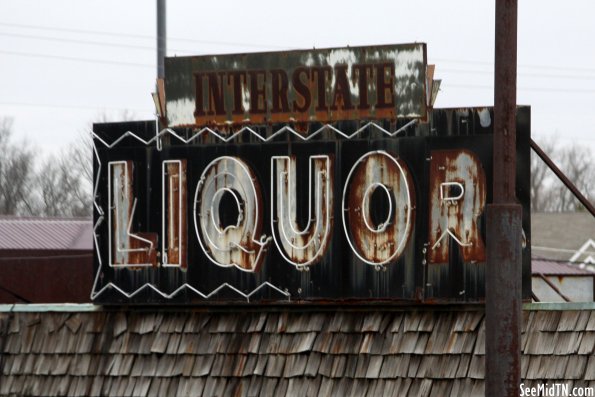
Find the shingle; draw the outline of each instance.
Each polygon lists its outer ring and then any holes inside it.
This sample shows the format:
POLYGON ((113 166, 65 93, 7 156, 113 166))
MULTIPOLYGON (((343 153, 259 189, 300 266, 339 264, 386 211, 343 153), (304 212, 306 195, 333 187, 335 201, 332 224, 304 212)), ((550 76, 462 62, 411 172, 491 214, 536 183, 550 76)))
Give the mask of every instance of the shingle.
MULTIPOLYGON (((386 338, 387 340, 387 335, 383 334, 375 334, 375 336, 372 340, 372 343, 369 352, 371 354, 383 354, 383 346, 387 343, 386 338)), ((352 352, 357 352, 357 349, 352 352)))
POLYGON ((554 364, 549 366, 554 369, 549 376, 548 375, 549 379, 553 379, 562 380, 564 379, 565 372, 568 365, 569 357, 567 356, 561 356, 559 357, 553 357, 554 361, 554 364))
POLYGON ((175 333, 170 335, 165 352, 168 354, 175 354, 179 351, 178 350, 180 343, 181 338, 181 334, 179 334, 175 333))
POLYGON ((427 344, 430 337, 428 333, 420 333, 417 340, 413 353, 418 354, 423 354, 426 349, 427 344))
MULTIPOLYGON (((22 342, 21 336, 17 334, 10 334, 7 339, 7 341, 4 345, 4 351, 9 353, 12 354, 17 354, 21 352, 22 342)), ((23 349, 22 353, 25 353, 24 349, 23 349)))
POLYGON ((406 332, 416 332, 419 326, 419 325, 421 318, 420 314, 417 312, 408 312, 404 314, 403 323, 403 331, 406 332))
POLYGON ((409 358, 409 364, 407 370, 407 374, 406 376, 410 378, 414 378, 416 376, 421 360, 421 356, 417 355, 410 355, 409 358))
POLYGON ((407 395, 413 397, 425 397, 429 395, 432 385, 432 380, 428 379, 413 379, 407 395))
POLYGON ((328 353, 330 350, 330 346, 332 342, 333 336, 333 334, 329 332, 320 332, 317 336, 312 348, 313 351, 323 353, 328 353))
POLYGON ((383 361, 381 370, 379 374, 379 378, 397 378, 398 363, 400 358, 394 355, 390 355, 385 357, 383 361))
POLYGON ((78 339, 78 344, 76 348, 77 353, 88 353, 92 352, 93 342, 94 342, 95 334, 91 333, 82 333, 78 339))
POLYGON ((332 354, 353 354, 358 353, 362 338, 360 334, 354 334, 338 333, 333 335, 332 343, 331 343, 329 352, 332 354))
POLYGON ((114 336, 118 336, 125 332, 127 329, 127 320, 125 314, 122 312, 118 312, 113 316, 112 316, 114 320, 113 327, 113 334, 114 336))
POLYGON ((65 323, 66 327, 73 333, 77 333, 80 328, 82 324, 82 321, 80 317, 81 315, 78 313, 76 313, 71 315, 65 323))
MULTIPOLYGON (((568 365, 565 375, 564 375, 566 379, 582 379, 585 374, 586 376, 585 369, 587 362, 587 357, 585 356, 571 355, 573 356, 569 356, 568 365)), ((593 356, 590 357, 592 360, 593 356)))
POLYGON ((590 311, 590 317, 588 322, 585 327, 585 330, 588 331, 595 331, 595 309, 594 311, 590 311))
POLYGON ((37 356, 38 357, 33 369, 33 374, 38 375, 49 375, 51 367, 50 356, 42 354, 37 356))
POLYGON ((525 349, 524 353, 534 355, 549 355, 553 354, 555 346, 556 332, 541 332, 537 331, 535 332, 530 332, 526 333, 528 339, 527 340, 525 349))
POLYGON ((247 327, 246 332, 251 333, 260 332, 262 331, 267 319, 267 313, 260 313, 251 316, 247 327))
POLYGON ((275 390, 277 386, 278 380, 274 378, 263 378, 261 388, 261 395, 266 396, 276 396, 275 390))
POLYGON ((334 356, 332 355, 327 354, 321 356, 320 365, 318 369, 318 373, 323 376, 326 377, 330 378, 331 376, 332 370, 332 366, 334 362, 334 356))
POLYGON ((591 355, 589 358, 587 366, 585 371, 585 375, 584 379, 587 380, 595 380, 595 355, 591 355))
POLYGON ((351 387, 347 390, 348 392, 347 396, 352 397, 358 397, 365 396, 367 391, 368 391, 368 385, 369 381, 364 379, 354 379, 352 385, 351 383, 351 387))
POLYGON ((582 310, 581 309, 580 314, 575 327, 574 330, 577 331, 584 331, 589 320, 590 315, 590 311, 588 310, 582 310))
POLYGON ((305 379, 301 378, 291 378, 288 382, 287 395, 292 396, 303 396, 307 394, 308 385, 305 379))
POLYGON ((484 328, 480 328, 478 333, 477 334, 477 339, 475 342, 475 349, 473 349, 473 354, 478 354, 482 355, 485 354, 485 330, 484 328))
POLYGON ((424 312, 420 314, 420 319, 419 324, 417 330, 419 332, 430 332, 434 329, 436 317, 434 313, 430 311, 426 312, 424 312))
POLYGON ((420 363, 416 376, 418 378, 432 378, 435 376, 431 376, 432 367, 437 368, 438 366, 439 357, 436 355, 422 355, 420 363))
POLYGON ((399 353, 405 353, 410 354, 414 352, 416 347, 418 336, 419 334, 415 332, 405 332, 401 338, 401 342, 399 348, 399 353))
POLYGON ((319 392, 321 383, 322 382, 322 378, 323 377, 319 376, 315 378, 305 378, 307 387, 304 396, 309 397, 313 397, 321 395, 319 392))
POLYGON ((333 358, 329 376, 333 378, 339 378, 343 377, 346 365, 347 360, 347 356, 343 355, 335 355, 333 358))
POLYGON ((153 397, 157 397, 162 396, 161 391, 161 382, 163 378, 153 378, 151 382, 150 381, 150 386, 147 393, 147 396, 153 397))
POLYGON ((290 353, 292 344, 293 344, 293 340, 296 335, 295 334, 281 333, 280 336, 278 349, 278 353, 285 354, 286 354, 290 353))
POLYGON ((270 356, 262 354, 264 355, 258 355, 258 358, 255 367, 254 371, 254 375, 264 375, 265 370, 267 365, 267 362, 270 356))
POLYGON ((432 384, 432 388, 429 397, 444 397, 449 395, 452 386, 452 382, 450 381, 444 381, 434 380, 432 384))
POLYGON ((253 375, 256 365, 259 356, 252 354, 245 356, 247 357, 245 363, 243 363, 243 371, 241 375, 239 376, 245 377, 253 375))
MULTIPOLYGON (((47 334, 41 330, 38 330, 34 339, 31 345, 31 350, 29 350, 33 353, 41 353, 44 349, 45 343, 47 338, 47 334)), ((68 340, 67 339, 61 342, 67 344, 68 340)))
POLYGON ((364 316, 363 325, 362 323, 361 332, 378 332, 384 315, 380 312, 374 312, 364 316))
POLYGON ((232 376, 235 368, 236 362, 241 357, 238 355, 234 355, 228 354, 224 356, 224 358, 222 368, 220 369, 219 376, 228 378, 232 376))
POLYGON ((583 333, 579 332, 560 332, 560 331, 556 333, 556 338, 554 344, 555 346, 553 354, 557 355, 564 355, 577 353, 579 348, 583 333))
POLYGON ((194 365, 192 373, 192 376, 198 377, 201 376, 207 376, 210 372, 212 367, 215 360, 215 355, 200 355, 196 356, 194 365))
POLYGON ((52 364, 50 369, 51 375, 67 375, 70 363, 73 357, 69 355, 54 355, 52 361, 51 359, 52 364))
POLYGON ((170 337, 170 333, 165 333, 159 332, 155 334, 155 337, 152 345, 151 348, 151 353, 155 353, 160 354, 165 353, 168 343, 170 337))
POLYGON ((308 359, 304 375, 307 376, 313 377, 318 375, 321 361, 321 354, 314 352, 313 352, 308 355, 308 359))
POLYGON ((308 355, 304 354, 294 354, 287 356, 287 360, 285 364, 285 368, 283 373, 283 377, 290 378, 299 376, 303 376, 305 372, 308 359, 308 355))
POLYGON ((329 396, 331 395, 334 382, 331 378, 325 378, 323 377, 321 381, 320 387, 319 390, 319 395, 324 396, 329 396))
POLYGON ((477 328, 483 318, 483 313, 479 311, 470 311, 466 312, 458 313, 455 323, 454 328, 454 332, 474 332, 477 328))
POLYGON ((584 331, 582 334, 581 342, 579 347, 578 354, 584 355, 587 354, 591 354, 594 352, 595 342, 595 332, 584 331))
POLYGON ((390 332, 396 333, 400 330, 403 318, 403 314, 399 313, 396 313, 393 318, 391 323, 388 328, 390 332))
POLYGON ((520 372, 521 379, 525 379, 527 377, 527 373, 530 361, 531 356, 527 355, 521 354, 521 374, 520 372))
POLYGON ((368 366, 370 358, 370 355, 361 355, 358 357, 356 369, 355 378, 365 378, 366 376, 368 366))
MULTIPOLYGON (((405 355, 398 355, 398 363, 396 371, 396 376, 403 378, 406 378, 410 376, 409 373, 410 363, 411 359, 411 355, 407 354, 403 354, 405 355)), ((411 377, 415 377, 417 370, 416 368, 416 370, 412 375, 411 373, 411 377)))
MULTIPOLYGON (((189 314, 187 321, 185 323, 183 333, 201 333, 206 326, 211 316, 209 313, 204 313, 194 312, 189 314)), ((161 316, 157 316, 155 322, 155 328, 158 328, 162 320, 161 316)), ((192 382, 187 383, 192 385, 192 382)))
POLYGON ((471 361, 468 373, 468 377, 474 379, 483 379, 485 375, 485 356, 473 355, 471 361))
POLYGON ((561 315, 561 311, 537 311, 534 316, 533 321, 533 330, 546 331, 552 332, 557 330, 558 325, 561 315))
POLYGON ((308 332, 306 333, 299 333, 295 334, 293 338, 293 342, 289 353, 299 353, 308 352, 312 350, 317 336, 316 332, 308 332))
POLYGON ((366 373, 366 378, 378 378, 382 365, 383 360, 383 356, 381 355, 371 355, 370 359, 366 373))
POLYGON ((561 312, 560 317, 558 324, 557 331, 573 331, 576 329, 576 325, 579 319, 581 312, 579 311, 570 310, 561 312))

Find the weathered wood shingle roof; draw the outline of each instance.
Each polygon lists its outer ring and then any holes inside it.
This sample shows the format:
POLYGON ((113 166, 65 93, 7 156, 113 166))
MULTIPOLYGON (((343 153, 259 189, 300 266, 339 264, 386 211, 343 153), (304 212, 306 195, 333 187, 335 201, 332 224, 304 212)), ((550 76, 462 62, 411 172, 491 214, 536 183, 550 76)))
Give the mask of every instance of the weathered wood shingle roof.
MULTIPOLYGON (((392 395, 425 396, 483 396, 485 349, 484 315, 482 309, 462 310, 435 309, 395 311, 370 309, 365 310, 335 311, 298 311, 286 309, 277 311, 238 310, 234 312, 103 310, 91 312, 34 312, 0 313, 0 395, 145 396, 203 395, 207 396, 310 395, 365 396, 392 395)), ((573 386, 595 386, 595 310, 547 311, 524 311, 522 373, 527 386, 543 382, 566 382, 573 386)))

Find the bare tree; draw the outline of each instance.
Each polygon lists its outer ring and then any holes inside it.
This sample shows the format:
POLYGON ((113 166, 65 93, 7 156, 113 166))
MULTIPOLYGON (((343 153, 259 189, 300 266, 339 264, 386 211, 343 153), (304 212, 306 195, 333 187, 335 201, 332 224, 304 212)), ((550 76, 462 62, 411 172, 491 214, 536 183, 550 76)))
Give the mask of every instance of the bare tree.
POLYGON ((36 178, 40 201, 40 215, 49 216, 85 217, 92 215, 92 202, 90 182, 85 176, 86 161, 80 161, 79 147, 72 145, 59 156, 51 156, 45 161, 36 178))
MULTIPOLYGON (((572 193, 557 177, 537 155, 531 152, 531 209, 535 212, 564 212, 585 210, 572 193)), ((587 148, 576 145, 564 146, 559 146, 555 140, 543 140, 539 145, 584 195, 592 201, 595 196, 595 165, 592 152, 587 148)))
MULTIPOLYGON (((537 154, 531 151, 530 192, 531 210, 534 212, 542 212, 546 211, 551 199, 551 187, 554 180, 555 176, 549 169, 545 163, 541 160, 537 154)), ((557 157, 556 141, 546 139, 539 144, 543 151, 553 158, 557 157)))
POLYGON ((31 215, 35 213, 34 197, 32 193, 34 176, 34 150, 28 147, 25 141, 17 144, 11 141, 12 129, 12 119, 8 118, 0 118, 0 214, 7 215, 31 215))

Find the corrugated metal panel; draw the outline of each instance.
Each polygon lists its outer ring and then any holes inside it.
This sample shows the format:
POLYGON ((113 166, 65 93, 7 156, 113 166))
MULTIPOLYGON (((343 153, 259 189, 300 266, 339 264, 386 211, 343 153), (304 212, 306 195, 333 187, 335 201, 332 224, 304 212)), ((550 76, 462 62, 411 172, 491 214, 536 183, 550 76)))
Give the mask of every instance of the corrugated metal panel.
POLYGON ((92 250, 92 223, 90 219, 42 218, 23 218, 9 216, 11 217, 0 217, 0 250, 19 250, 23 249, 40 250, 62 250, 66 249, 79 250, 92 250))
POLYGON ((572 264, 544 259, 538 259, 532 258, 532 273, 534 274, 539 273, 545 275, 578 275, 582 276, 586 275, 591 276, 595 276, 595 273, 585 269, 581 268, 577 265, 572 265, 572 264))

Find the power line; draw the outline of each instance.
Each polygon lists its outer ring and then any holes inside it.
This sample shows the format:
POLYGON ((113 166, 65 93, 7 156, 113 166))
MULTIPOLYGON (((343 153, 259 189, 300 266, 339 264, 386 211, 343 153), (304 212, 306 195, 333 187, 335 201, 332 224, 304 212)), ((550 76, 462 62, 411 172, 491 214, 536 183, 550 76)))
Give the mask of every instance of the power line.
MULTIPOLYGON (((29 25, 0 22, 0 26, 5 26, 29 29, 43 30, 48 31, 58 31, 94 35, 101 35, 122 38, 122 36, 127 36, 133 38, 146 39, 155 40, 156 36, 117 32, 111 32, 79 29, 29 25)), ((263 44, 258 44, 242 42, 234 42, 218 41, 184 38, 167 36, 167 41, 171 40, 191 43, 215 45, 234 46, 241 46, 257 48, 269 48, 288 49, 288 46, 283 46, 263 44)))
MULTIPOLYGON (((595 89, 565 89, 542 87, 516 87, 520 91, 532 91, 549 93, 565 93, 588 94, 595 94, 595 89)), ((495 87, 488 85, 477 85, 455 84, 444 83, 440 90, 443 91, 443 88, 451 87, 455 88, 478 89, 482 89, 493 90, 495 87)))
MULTIPOLYGON (((554 78, 574 79, 579 80, 595 80, 595 75, 579 75, 557 74, 540 73, 526 72, 519 72, 518 75, 523 76, 535 77, 554 78)), ((451 73, 472 74, 488 74, 493 75, 494 71, 492 70, 487 71, 481 70, 454 69, 445 68, 440 68, 436 71, 443 72, 451 73)), ((595 69, 593 72, 595 73, 595 69)))
POLYGON ((128 62, 105 60, 74 57, 67 56, 63 56, 47 54, 42 54, 22 52, 12 51, 0 50, 0 54, 37 58, 45 58, 71 61, 91 63, 102 64, 111 64, 115 65, 137 67, 150 68, 154 68, 154 65, 128 62))
POLYGON ((37 103, 15 102, 0 102, 0 105, 9 106, 37 107, 52 108, 70 109, 91 110, 96 110, 123 111, 151 112, 146 109, 130 108, 120 108, 106 107, 99 105, 95 106, 91 106, 68 104, 57 104, 37 103))

